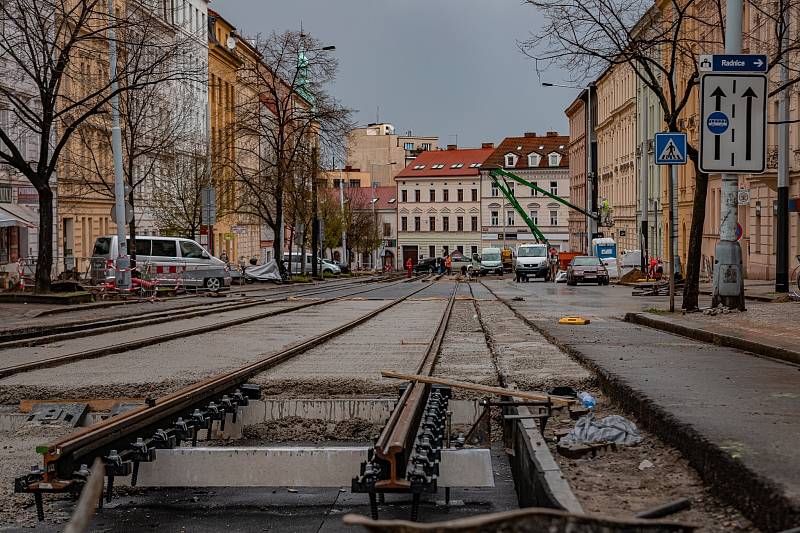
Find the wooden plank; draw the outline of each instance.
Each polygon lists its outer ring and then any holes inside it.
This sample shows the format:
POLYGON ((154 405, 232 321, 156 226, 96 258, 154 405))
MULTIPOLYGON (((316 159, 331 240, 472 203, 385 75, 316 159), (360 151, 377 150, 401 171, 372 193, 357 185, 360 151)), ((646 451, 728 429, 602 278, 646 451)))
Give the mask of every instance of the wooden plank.
POLYGON ((432 377, 423 375, 413 374, 405 374, 392 371, 382 371, 381 374, 384 377, 448 386, 468 390, 502 396, 506 396, 533 401, 546 401, 550 400, 554 405, 571 405, 578 401, 574 399, 549 395, 545 393, 537 392, 529 392, 483 385, 467 382, 432 377))
POLYGON ((84 403, 89 405, 89 412, 109 412, 116 403, 136 404, 135 403, 145 404, 145 398, 104 398, 98 399, 94 398, 92 399, 57 399, 47 400, 25 399, 20 400, 19 409, 21 413, 29 413, 35 404, 72 403, 84 403))

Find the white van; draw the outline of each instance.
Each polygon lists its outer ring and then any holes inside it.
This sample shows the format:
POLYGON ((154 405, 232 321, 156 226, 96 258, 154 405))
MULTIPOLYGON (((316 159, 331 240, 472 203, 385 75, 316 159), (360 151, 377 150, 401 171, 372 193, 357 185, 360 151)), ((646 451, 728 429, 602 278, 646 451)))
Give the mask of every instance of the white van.
MULTIPOLYGON (((190 239, 174 237, 138 236, 136 240, 136 256, 137 270, 157 281, 159 285, 180 285, 192 287, 203 287, 210 290, 217 290, 231 285, 231 276, 229 268, 223 261, 214 257, 197 242, 190 239)), ((91 279, 93 284, 113 281, 115 277, 114 265, 118 255, 118 236, 102 236, 96 240, 91 261, 91 279)))
POLYGON ((526 281, 530 278, 535 278, 540 277, 549 282, 551 273, 548 249, 547 244, 524 244, 517 247, 515 265, 515 279, 517 282, 526 281))
POLYGON ((488 273, 493 273, 502 276, 503 274, 502 256, 500 248, 483 248, 481 252, 480 263, 481 264, 480 271, 481 275, 485 275, 488 273))

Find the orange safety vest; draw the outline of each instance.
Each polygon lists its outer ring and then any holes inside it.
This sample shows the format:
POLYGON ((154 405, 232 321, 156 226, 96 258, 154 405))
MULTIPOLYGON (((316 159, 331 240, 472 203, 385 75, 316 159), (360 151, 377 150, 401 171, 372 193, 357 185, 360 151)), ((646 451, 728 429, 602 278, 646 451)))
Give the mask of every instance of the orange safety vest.
POLYGON ((451 268, 452 266, 452 261, 450 256, 447 256, 445 259, 445 267, 447 268, 451 268))

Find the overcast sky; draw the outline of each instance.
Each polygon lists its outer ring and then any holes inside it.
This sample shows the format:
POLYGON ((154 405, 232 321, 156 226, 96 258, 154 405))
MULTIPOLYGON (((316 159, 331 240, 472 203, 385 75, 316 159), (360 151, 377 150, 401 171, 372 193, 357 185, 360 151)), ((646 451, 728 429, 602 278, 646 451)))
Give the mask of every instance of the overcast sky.
MULTIPOLYGON (((375 121, 380 106, 380 121, 393 123, 399 133, 412 130, 415 134, 439 136, 440 145, 455 143, 456 135, 460 146, 473 147, 488 141, 497 143, 505 137, 532 131, 542 133, 550 129, 568 134, 564 110, 577 94, 575 90, 541 87, 534 68, 534 62, 519 51, 515 42, 526 37, 538 20, 534 8, 517 0, 213 0, 210 5, 246 35, 300 28, 301 21, 305 30, 325 43, 336 45, 341 70, 331 92, 347 106, 357 110, 356 119, 360 125, 375 121)), ((542 81, 558 81, 563 78, 557 71, 542 74, 542 81)))

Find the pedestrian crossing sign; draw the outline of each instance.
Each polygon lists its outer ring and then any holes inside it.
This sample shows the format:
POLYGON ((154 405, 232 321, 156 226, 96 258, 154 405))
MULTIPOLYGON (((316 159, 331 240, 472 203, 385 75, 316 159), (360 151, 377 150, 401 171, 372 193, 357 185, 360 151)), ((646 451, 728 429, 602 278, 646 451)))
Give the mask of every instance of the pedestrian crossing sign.
POLYGON ((672 132, 668 133, 655 133, 655 164, 660 165, 683 165, 687 164, 687 138, 685 133, 679 133, 672 132))

